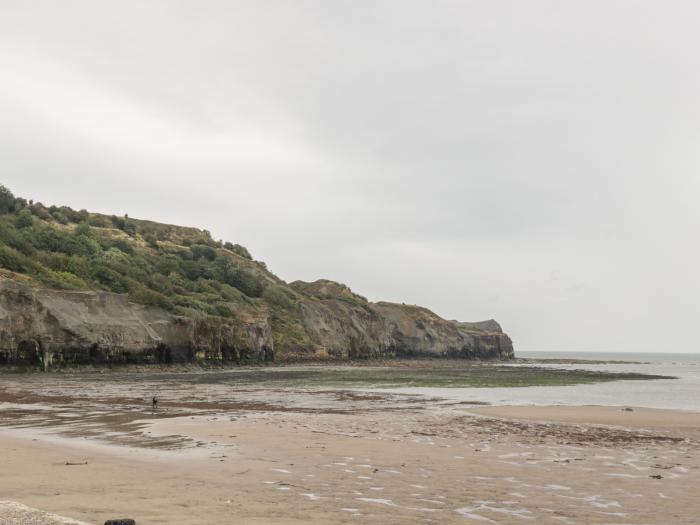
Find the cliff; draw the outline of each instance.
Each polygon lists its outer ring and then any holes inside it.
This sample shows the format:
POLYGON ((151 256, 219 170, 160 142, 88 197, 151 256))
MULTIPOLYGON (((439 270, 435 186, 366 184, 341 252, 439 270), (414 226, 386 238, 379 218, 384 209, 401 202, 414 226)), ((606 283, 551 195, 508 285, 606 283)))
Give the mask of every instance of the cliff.
POLYGON ((60 366, 99 364, 210 362, 239 362, 247 360, 272 360, 272 338, 267 316, 244 315, 234 322, 227 322, 215 317, 188 318, 183 316, 175 316, 160 308, 136 304, 128 301, 122 296, 114 293, 93 291, 80 292, 32 288, 20 282, 0 277, 0 364, 21 364, 41 366, 45 369, 60 366))
POLYGON ((214 364, 277 361, 433 356, 491 359, 513 358, 512 342, 495 321, 468 323, 446 320, 425 308, 402 304, 370 302, 344 285, 329 280, 285 283, 252 258, 244 247, 213 240, 207 231, 51 207, 17 199, 0 217, 0 364, 21 365, 49 368, 84 364, 171 363, 196 362, 214 364))
POLYGON ((286 327, 277 325, 268 313, 241 312, 235 319, 227 320, 210 316, 188 317, 174 315, 160 308, 136 304, 117 294, 98 291, 71 291, 34 288, 20 281, 0 277, 0 364, 28 365, 45 368, 91 364, 158 364, 195 362, 217 364, 273 361, 288 361, 304 359, 439 356, 492 359, 507 359, 514 356, 509 337, 499 330, 465 330, 458 323, 445 320, 424 308, 388 303, 354 305, 336 297, 302 298, 298 305, 296 321, 309 341, 303 346, 284 346, 275 354, 276 334, 284 339, 286 327))

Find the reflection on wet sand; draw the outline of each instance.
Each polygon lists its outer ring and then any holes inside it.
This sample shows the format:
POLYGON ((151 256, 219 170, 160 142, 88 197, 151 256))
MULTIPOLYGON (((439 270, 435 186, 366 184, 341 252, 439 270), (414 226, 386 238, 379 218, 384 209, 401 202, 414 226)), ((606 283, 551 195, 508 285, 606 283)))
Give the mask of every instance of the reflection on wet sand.
MULTIPOLYGON (((45 376, 6 376, 0 389, 0 442, 4 449, 0 488, 5 499, 93 524, 125 512, 145 523, 215 524, 236 523, 544 523, 692 523, 700 507, 689 488, 700 483, 700 423, 688 422, 687 414, 663 411, 664 426, 584 423, 592 417, 624 419, 625 413, 603 407, 559 407, 565 415, 529 414, 525 406, 512 413, 497 414, 498 407, 484 407, 478 400, 464 402, 420 396, 269 384, 214 380, 208 383, 206 374, 184 384, 177 377, 154 374, 128 375, 70 374, 45 376), (149 400, 157 392, 161 407, 152 411, 149 400)), ((644 422, 645 409, 634 409, 634 416, 644 422)))

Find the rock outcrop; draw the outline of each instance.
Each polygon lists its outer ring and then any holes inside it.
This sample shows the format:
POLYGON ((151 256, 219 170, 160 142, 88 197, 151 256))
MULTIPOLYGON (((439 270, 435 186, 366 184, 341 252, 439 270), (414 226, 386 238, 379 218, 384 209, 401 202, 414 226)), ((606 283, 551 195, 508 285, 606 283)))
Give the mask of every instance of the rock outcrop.
POLYGON ((356 358, 437 356, 491 359, 508 359, 513 357, 512 343, 496 322, 466 323, 445 320, 425 308, 393 303, 370 303, 343 285, 325 280, 312 283, 295 282, 289 286, 297 295, 297 301, 282 315, 260 307, 239 307, 233 318, 176 316, 162 309, 129 302, 123 295, 98 291, 70 291, 39 288, 15 279, 0 278, 0 364, 33 366, 45 369, 78 365, 148 364, 197 362, 215 364, 313 359, 352 359, 356 358))
POLYGON ((191 318, 172 315, 164 310, 128 302, 124 296, 115 293, 93 291, 79 292, 34 288, 20 282, 2 278, 0 282, 0 364, 20 364, 41 366, 45 369, 53 367, 92 364, 145 364, 205 361, 212 362, 238 362, 250 360, 262 361, 273 359, 272 337, 267 317, 241 316, 234 321, 211 317, 191 318))
POLYGON ((510 339, 495 321, 487 321, 480 323, 460 323, 443 319, 431 311, 423 307, 385 302, 371 303, 362 297, 353 293, 345 286, 331 281, 321 280, 313 283, 295 282, 289 285, 309 298, 300 303, 301 314, 300 319, 305 331, 316 345, 321 355, 326 354, 343 358, 392 357, 459 357, 473 359, 509 359, 513 357, 513 347, 510 339))

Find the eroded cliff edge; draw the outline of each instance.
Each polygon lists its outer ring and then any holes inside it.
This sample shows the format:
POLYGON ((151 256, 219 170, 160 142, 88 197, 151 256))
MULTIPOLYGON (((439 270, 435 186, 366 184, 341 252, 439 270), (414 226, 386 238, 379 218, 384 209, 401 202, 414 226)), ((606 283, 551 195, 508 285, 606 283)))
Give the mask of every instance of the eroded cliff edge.
POLYGON ((71 291, 40 288, 17 279, 0 278, 0 364, 31 366, 44 369, 80 365, 183 363, 233 364, 249 362, 396 357, 441 356, 490 359, 508 359, 513 357, 512 342, 495 321, 468 324, 445 320, 425 308, 400 304, 367 302, 342 285, 327 280, 310 283, 296 282, 289 285, 299 298, 284 311, 255 307, 240 307, 232 318, 177 316, 161 308, 129 302, 123 295, 101 291, 71 291))

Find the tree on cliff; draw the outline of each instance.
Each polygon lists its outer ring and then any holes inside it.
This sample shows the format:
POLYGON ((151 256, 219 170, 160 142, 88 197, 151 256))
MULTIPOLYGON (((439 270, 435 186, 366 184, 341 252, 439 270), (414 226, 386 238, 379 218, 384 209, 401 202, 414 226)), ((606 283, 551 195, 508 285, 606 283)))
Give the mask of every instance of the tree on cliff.
POLYGON ((230 242, 224 243, 224 248, 233 252, 247 259, 252 260, 252 257, 248 249, 243 246, 239 244, 234 244, 230 242))
POLYGON ((3 214, 8 213, 14 211, 15 207, 15 198, 11 191, 6 187, 4 185, 0 185, 0 213, 3 214))

